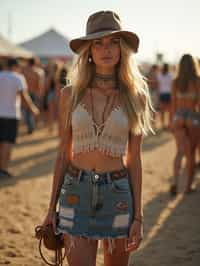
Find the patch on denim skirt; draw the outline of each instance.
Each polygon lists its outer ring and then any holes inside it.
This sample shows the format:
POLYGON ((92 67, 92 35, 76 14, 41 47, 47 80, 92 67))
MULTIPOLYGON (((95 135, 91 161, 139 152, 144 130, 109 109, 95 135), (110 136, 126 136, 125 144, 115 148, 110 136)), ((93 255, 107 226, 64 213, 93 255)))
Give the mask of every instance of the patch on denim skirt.
POLYGON ((59 215, 64 217, 73 219, 75 214, 75 212, 73 208, 64 207, 60 207, 59 214, 59 215))
POLYGON ((128 202, 126 201, 121 201, 116 204, 116 208, 121 211, 127 211, 128 209, 128 202))
POLYGON ((66 199, 67 204, 72 204, 73 205, 74 204, 75 205, 79 203, 79 196, 74 194, 70 194, 72 195, 68 195, 67 194, 66 199))
POLYGON ((59 224, 61 227, 65 226, 69 228, 72 228, 74 224, 74 222, 69 220, 61 219, 59 220, 59 224))
POLYGON ((129 223, 129 219, 130 215, 128 214, 118 214, 120 215, 116 215, 114 219, 112 227, 115 228, 128 227, 129 223))

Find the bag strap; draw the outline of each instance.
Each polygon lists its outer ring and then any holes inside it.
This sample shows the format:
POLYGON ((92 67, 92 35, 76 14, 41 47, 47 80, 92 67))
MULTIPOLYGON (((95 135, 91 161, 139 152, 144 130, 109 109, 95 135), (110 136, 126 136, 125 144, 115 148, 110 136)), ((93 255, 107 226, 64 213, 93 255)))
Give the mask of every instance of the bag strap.
POLYGON ((44 255, 42 251, 42 237, 39 241, 39 252, 41 257, 46 264, 50 266, 62 266, 63 264, 64 258, 65 260, 65 254, 66 256, 65 251, 63 256, 62 252, 62 249, 59 249, 55 250, 55 263, 52 263, 47 260, 44 255))
POLYGON ((42 235, 43 231, 44 231, 42 226, 38 226, 35 228, 36 236, 39 240, 39 247, 38 245, 40 255, 43 260, 47 265, 52 266, 62 266, 64 260, 66 255, 65 251, 63 256, 62 249, 63 248, 57 249, 55 251, 55 263, 52 263, 47 260, 44 255, 42 251, 42 247, 43 233, 42 235))

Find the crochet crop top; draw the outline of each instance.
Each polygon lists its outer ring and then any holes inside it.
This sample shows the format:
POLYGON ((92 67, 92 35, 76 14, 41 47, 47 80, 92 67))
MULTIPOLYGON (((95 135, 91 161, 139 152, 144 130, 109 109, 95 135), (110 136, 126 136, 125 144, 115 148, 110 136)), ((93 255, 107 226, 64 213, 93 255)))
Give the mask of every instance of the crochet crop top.
POLYGON ((121 106, 114 108, 111 112, 108 117, 103 124, 97 125, 93 120, 92 116, 88 111, 83 104, 79 103, 75 109, 72 113, 72 150, 73 154, 79 154, 77 153, 92 151, 96 149, 103 153, 114 157, 118 157, 122 156, 126 154, 128 140, 129 128, 129 124, 128 119, 124 111, 121 106))

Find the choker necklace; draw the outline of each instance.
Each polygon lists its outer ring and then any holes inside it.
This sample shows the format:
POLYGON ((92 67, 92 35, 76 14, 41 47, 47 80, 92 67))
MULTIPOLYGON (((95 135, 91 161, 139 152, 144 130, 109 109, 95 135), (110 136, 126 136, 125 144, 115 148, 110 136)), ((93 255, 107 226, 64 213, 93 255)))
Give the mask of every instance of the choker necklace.
POLYGON ((92 82, 95 87, 106 88, 104 89, 109 88, 115 88, 116 86, 116 75, 114 74, 103 74, 95 73, 95 75, 93 81, 94 82, 92 82))
POLYGON ((106 81, 115 81, 116 79, 116 75, 114 74, 103 74, 95 73, 95 77, 94 78, 99 80, 106 81))

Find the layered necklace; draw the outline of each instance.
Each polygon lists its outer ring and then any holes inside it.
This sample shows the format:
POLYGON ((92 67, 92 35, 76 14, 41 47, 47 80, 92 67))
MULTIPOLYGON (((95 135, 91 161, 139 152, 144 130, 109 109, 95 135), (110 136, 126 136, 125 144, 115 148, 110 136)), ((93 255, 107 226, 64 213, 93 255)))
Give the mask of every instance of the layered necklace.
POLYGON ((94 120, 96 134, 99 135, 101 134, 106 120, 105 114, 112 110, 116 102, 117 98, 117 92, 116 88, 117 82, 116 75, 114 74, 108 74, 110 75, 96 73, 92 82, 92 87, 90 91, 91 110, 93 122, 94 120), (103 105, 101 116, 101 121, 99 125, 98 126, 95 120, 95 101, 93 93, 93 90, 97 90, 98 92, 102 94, 106 97, 104 107, 103 105))

